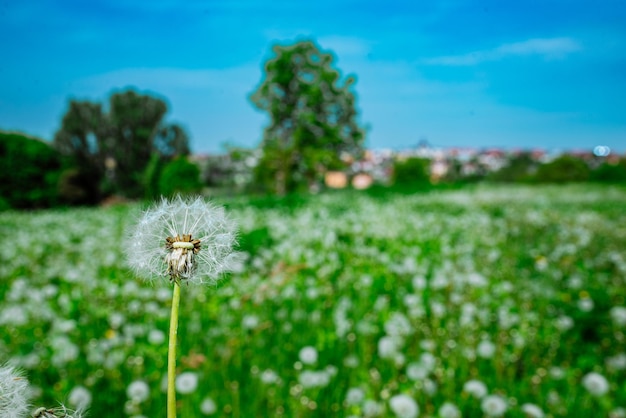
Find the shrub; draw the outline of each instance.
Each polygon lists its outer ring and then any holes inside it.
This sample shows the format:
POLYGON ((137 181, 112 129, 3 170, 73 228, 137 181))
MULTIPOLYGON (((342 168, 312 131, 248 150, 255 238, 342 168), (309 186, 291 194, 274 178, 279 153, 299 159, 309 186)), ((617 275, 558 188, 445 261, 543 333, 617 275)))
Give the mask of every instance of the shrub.
POLYGON ((6 205, 17 209, 48 207, 58 203, 57 183, 62 169, 62 159, 59 153, 47 143, 42 140, 15 133, 0 132, 0 163, 2 167, 0 171, 0 193, 6 205))
POLYGON ((164 167, 159 179, 159 190, 162 196, 173 196, 177 194, 186 194, 197 193, 201 191, 202 187, 200 179, 200 171, 197 165, 190 162, 184 157, 180 157, 170 162, 164 167))
POLYGON ((581 182, 588 181, 590 176, 590 167, 582 160, 570 155, 563 155, 550 162, 539 166, 534 179, 539 182, 557 183, 576 182, 581 182))

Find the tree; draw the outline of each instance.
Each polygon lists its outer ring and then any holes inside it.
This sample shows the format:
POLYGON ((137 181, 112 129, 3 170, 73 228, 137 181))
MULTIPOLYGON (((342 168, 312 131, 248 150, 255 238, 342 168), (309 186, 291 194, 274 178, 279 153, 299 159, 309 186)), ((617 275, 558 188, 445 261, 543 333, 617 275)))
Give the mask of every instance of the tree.
POLYGON ((106 153, 115 163, 113 173, 113 182, 117 191, 128 197, 138 197, 142 195, 142 186, 143 174, 155 149, 154 142, 167 109, 165 102, 160 99, 145 95, 138 94, 132 90, 121 93, 117 93, 111 96, 107 125, 106 153))
POLYGON ((145 188, 156 184, 159 171, 163 164, 178 156, 189 155, 189 138, 180 126, 173 124, 163 124, 163 118, 167 111, 167 104, 161 99, 129 90, 116 93, 110 97, 108 112, 104 112, 100 104, 83 101, 71 100, 60 129, 55 135, 54 144, 64 155, 72 156, 78 168, 67 175, 68 189, 77 190, 82 187, 89 189, 90 200, 95 201, 106 194, 115 193, 130 197, 143 197, 145 188))
POLYGON ((72 203, 96 203, 100 197, 100 192, 99 188, 104 174, 104 165, 103 154, 105 135, 105 122, 101 105, 93 102, 71 100, 67 113, 63 116, 61 129, 55 135, 54 144, 61 154, 72 157, 76 167, 63 175, 63 192, 69 191, 68 198, 72 203))
POLYGON ((50 144, 38 139, 15 133, 0 132, 0 164, 2 168, 0 172, 0 208, 10 207, 15 208, 35 208, 48 207, 58 203, 58 194, 57 185, 62 167, 62 157, 50 144))
POLYGON ((184 157, 180 157, 171 161, 164 167, 159 179, 159 190, 162 195, 170 197, 179 194, 185 194, 200 193, 202 186, 200 179, 200 170, 197 165, 189 161, 184 157))
POLYGON ((396 186, 422 186, 430 183, 430 160, 418 157, 410 157, 408 158, 394 161, 393 170, 393 181, 396 186))
POLYGON ((570 155, 564 154, 549 162, 539 166, 534 179, 538 182, 560 183, 573 182, 584 182, 589 180, 591 170, 585 162, 579 158, 570 155))
POLYGON ((343 165, 341 157, 346 154, 357 156, 361 152, 364 138, 363 130, 358 126, 353 87, 355 80, 354 76, 349 76, 342 80, 339 71, 333 68, 334 55, 322 51, 311 41, 300 41, 293 45, 277 45, 273 47, 274 56, 265 64, 265 78, 251 96, 252 103, 258 108, 268 113, 271 120, 265 130, 261 146, 263 154, 256 169, 274 180, 272 190, 280 194, 314 184, 328 169, 339 169, 343 165))

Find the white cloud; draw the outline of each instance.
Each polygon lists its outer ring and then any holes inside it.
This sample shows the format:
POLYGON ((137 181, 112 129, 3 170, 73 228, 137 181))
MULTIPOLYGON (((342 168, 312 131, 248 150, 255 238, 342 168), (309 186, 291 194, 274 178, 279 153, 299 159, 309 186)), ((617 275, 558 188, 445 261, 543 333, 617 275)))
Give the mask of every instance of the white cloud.
POLYGON ((456 66, 469 66, 478 64, 482 62, 499 60, 513 56, 518 56, 539 55, 546 59, 557 59, 562 58, 571 53, 579 51, 583 48, 576 40, 566 37, 561 37, 557 38, 536 38, 519 42, 504 44, 491 50, 481 50, 459 55, 444 56, 432 58, 424 60, 425 64, 433 65, 456 66))

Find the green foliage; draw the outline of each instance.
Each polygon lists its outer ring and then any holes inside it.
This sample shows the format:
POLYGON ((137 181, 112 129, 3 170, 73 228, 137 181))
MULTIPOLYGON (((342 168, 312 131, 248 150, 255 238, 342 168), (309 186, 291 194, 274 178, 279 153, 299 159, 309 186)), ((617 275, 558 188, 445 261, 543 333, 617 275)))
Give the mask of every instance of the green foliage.
POLYGON ((105 112, 100 104, 83 101, 71 100, 60 129, 55 135, 54 144, 63 154, 73 158, 77 170, 67 173, 65 190, 73 190, 70 194, 74 196, 81 196, 89 202, 94 202, 108 194, 117 194, 129 197, 140 197, 154 194, 155 175, 153 171, 162 163, 177 156, 190 154, 188 137, 180 126, 173 124, 164 124, 163 119, 167 110, 167 104, 161 99, 129 90, 112 94, 109 101, 108 111, 105 112), (154 154, 162 161, 154 162, 154 154), (146 179, 146 175, 152 175, 151 179, 146 179), (77 187, 84 188, 80 192, 77 187))
POLYGON ((623 157, 616 162, 605 162, 592 171, 590 176, 591 180, 598 182, 615 183, 626 183, 626 157, 623 157))
POLYGON ((396 185, 421 185, 430 183, 430 160, 425 158, 413 157, 403 159, 399 159, 394 162, 393 169, 393 183, 396 185))
POLYGON ((511 157, 506 165, 499 170, 487 176, 488 180, 500 182, 527 182, 531 180, 533 173, 536 169, 538 164, 533 160, 531 152, 523 152, 511 157))
POLYGON ((162 196, 173 196, 177 194, 187 194, 198 193, 202 190, 202 185, 200 181, 200 171, 197 165, 189 161, 183 157, 179 157, 170 162, 164 167, 159 179, 159 190, 162 196))
POLYGON ((539 166, 533 180, 538 182, 555 183, 578 182, 588 181, 590 176, 590 168, 584 161, 574 156, 565 154, 558 157, 552 161, 539 166))
POLYGON ((362 129, 358 126, 353 87, 356 79, 351 75, 342 80, 339 71, 333 68, 334 55, 322 51, 311 41, 301 41, 291 45, 275 45, 273 49, 274 55, 265 65, 265 77, 251 97, 252 103, 259 109, 268 113, 272 122, 265 129, 262 145, 263 154, 256 171, 258 183, 281 195, 300 188, 307 188, 320 181, 320 177, 324 171, 342 166, 342 153, 357 156, 361 153, 364 136, 362 129), (266 183, 271 178, 271 184, 266 183))
POLYGON ((59 200, 57 185, 62 168, 62 159, 59 153, 47 143, 41 140, 15 133, 0 132, 0 164, 2 168, 0 172, 0 195, 2 199, 0 206, 17 208, 22 209, 47 207, 57 204, 59 200))

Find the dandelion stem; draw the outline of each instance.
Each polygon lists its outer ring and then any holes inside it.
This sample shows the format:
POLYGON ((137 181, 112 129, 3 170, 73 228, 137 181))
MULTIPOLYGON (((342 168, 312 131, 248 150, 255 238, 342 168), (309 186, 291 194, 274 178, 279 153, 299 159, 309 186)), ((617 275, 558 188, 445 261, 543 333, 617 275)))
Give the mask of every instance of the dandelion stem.
POLYGON ((176 367, 176 350, 177 340, 178 318, 180 295, 180 287, 178 281, 174 280, 174 285, 172 303, 169 337, 168 356, 168 374, 167 397, 167 418, 176 418, 176 393, 175 389, 176 367))

